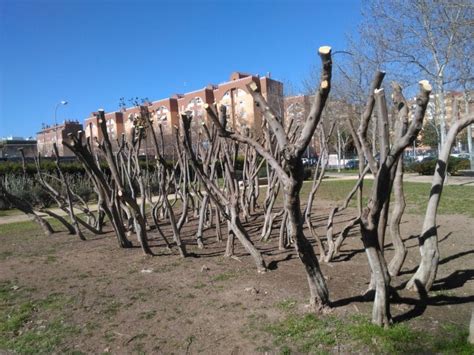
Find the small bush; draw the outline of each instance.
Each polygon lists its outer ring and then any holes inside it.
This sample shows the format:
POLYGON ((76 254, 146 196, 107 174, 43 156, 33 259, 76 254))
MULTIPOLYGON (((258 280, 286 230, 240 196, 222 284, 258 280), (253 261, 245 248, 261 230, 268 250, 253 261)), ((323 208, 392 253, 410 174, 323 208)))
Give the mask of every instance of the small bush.
MULTIPOLYGON (((24 176, 21 174, 7 174, 1 177, 6 188, 11 194, 25 201, 34 206, 47 208, 52 206, 56 202, 49 194, 37 181, 35 177, 24 176)), ((95 192, 92 184, 87 176, 79 174, 65 174, 71 190, 87 202, 95 198, 95 192)), ((46 178, 47 182, 55 189, 65 195, 64 187, 55 178, 46 178)), ((7 209, 12 207, 5 204, 1 206, 7 209)))
POLYGON ((86 202, 88 202, 92 200, 96 197, 92 182, 85 176, 75 174, 73 175, 66 175, 69 183, 70 189, 80 197, 86 202))
POLYGON ((433 175, 435 170, 437 160, 433 159, 433 160, 418 162, 411 164, 409 169, 407 169, 422 175, 433 175))
MULTIPOLYGON (((421 175, 433 175, 436 167, 437 162, 436 158, 431 160, 410 164, 406 170, 415 172, 421 175)), ((447 170, 449 174, 454 175, 460 170, 469 169, 470 163, 468 159, 465 159, 453 157, 449 157, 447 170)))

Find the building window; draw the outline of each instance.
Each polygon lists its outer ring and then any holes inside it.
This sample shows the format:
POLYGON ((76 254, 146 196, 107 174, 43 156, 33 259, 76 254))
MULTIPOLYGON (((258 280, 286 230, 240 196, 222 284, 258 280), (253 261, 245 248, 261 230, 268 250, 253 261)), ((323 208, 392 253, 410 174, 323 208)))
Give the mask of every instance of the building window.
POLYGON ((236 92, 236 93, 238 97, 242 97, 246 95, 246 92, 245 91, 241 89, 237 89, 236 92))
POLYGON ((167 119, 167 113, 170 111, 164 106, 162 106, 158 108, 156 112, 156 116, 155 116, 157 120, 166 121, 167 119))

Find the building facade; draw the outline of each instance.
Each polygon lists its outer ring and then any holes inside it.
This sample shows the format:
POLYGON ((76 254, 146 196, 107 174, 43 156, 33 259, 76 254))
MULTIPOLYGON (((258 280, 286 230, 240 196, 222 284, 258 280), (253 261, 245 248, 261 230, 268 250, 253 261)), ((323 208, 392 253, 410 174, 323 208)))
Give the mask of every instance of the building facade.
MULTIPOLYGON (((216 103, 227 107, 228 129, 240 131, 247 128, 257 135, 261 133, 262 127, 262 115, 248 91, 247 84, 256 83, 260 89, 262 94, 277 114, 281 115, 283 111, 283 83, 269 78, 256 76, 238 72, 233 72, 230 77, 229 81, 216 85, 209 85, 201 89, 182 94, 176 94, 168 98, 151 102, 146 102, 139 106, 125 108, 118 112, 109 113, 105 114, 110 140, 115 140, 123 135, 130 140, 136 116, 146 115, 150 117, 160 145, 161 145, 160 128, 163 133, 163 147, 165 157, 172 159, 176 151, 176 128, 181 127, 180 114, 192 113, 191 129, 192 139, 196 141, 202 132, 202 124, 211 124, 210 120, 204 106, 206 104, 212 105, 216 103)), ((103 139, 97 128, 98 122, 94 112, 85 122, 85 132, 86 138, 95 137, 103 139)), ((156 154, 154 142, 150 130, 146 130, 147 134, 140 147, 140 155, 146 155, 152 156, 156 154)))
POLYGON ((34 158, 37 154, 37 142, 33 138, 13 137, 8 137, 0 139, 0 159, 4 160, 15 159, 13 160, 21 159, 22 156, 20 150, 23 150, 24 156, 27 158, 34 158))
POLYGON ((83 128, 82 124, 77 121, 70 120, 66 120, 61 124, 50 126, 45 126, 41 131, 37 133, 37 150, 39 154, 44 157, 49 157, 54 156, 53 150, 53 144, 56 143, 58 150, 59 156, 64 157, 74 156, 74 154, 67 148, 63 145, 63 140, 68 139, 68 134, 77 134, 77 132, 82 130, 83 128))

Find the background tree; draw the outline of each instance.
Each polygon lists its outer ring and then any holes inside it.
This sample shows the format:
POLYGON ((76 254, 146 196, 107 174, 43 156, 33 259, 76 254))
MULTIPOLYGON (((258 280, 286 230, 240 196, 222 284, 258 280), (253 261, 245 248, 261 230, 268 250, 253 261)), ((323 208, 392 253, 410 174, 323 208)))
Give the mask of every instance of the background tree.
POLYGON ((464 53, 462 60, 466 62, 467 66, 472 66, 472 55, 466 49, 472 46, 474 28, 472 20, 474 7, 470 0, 415 0, 411 1, 399 0, 368 0, 362 12, 365 19, 361 26, 361 38, 363 43, 372 49, 368 55, 382 60, 393 74, 398 78, 404 76, 412 83, 408 77, 416 78, 422 76, 430 80, 433 84, 433 90, 435 106, 435 119, 440 131, 440 144, 444 143, 446 136, 446 118, 445 95, 447 89, 451 88, 458 83, 462 75, 458 69, 459 54, 464 53))
POLYGON ((438 143, 439 141, 438 132, 433 122, 429 122, 427 119, 423 127, 421 134, 421 144, 425 146, 429 146, 434 149, 438 150, 438 143))

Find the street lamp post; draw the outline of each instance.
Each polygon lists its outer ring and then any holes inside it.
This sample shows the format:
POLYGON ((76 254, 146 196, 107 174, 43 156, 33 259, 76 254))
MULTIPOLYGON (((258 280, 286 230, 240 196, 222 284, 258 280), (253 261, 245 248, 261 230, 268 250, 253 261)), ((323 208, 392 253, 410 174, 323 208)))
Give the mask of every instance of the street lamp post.
MULTIPOLYGON (((63 105, 63 106, 68 104, 68 101, 63 100, 56 104, 54 114, 55 133, 55 141, 56 145, 58 145, 57 128, 58 130, 57 117, 57 111, 59 107, 59 106, 63 105)), ((59 147, 58 148, 59 150, 59 147)))

